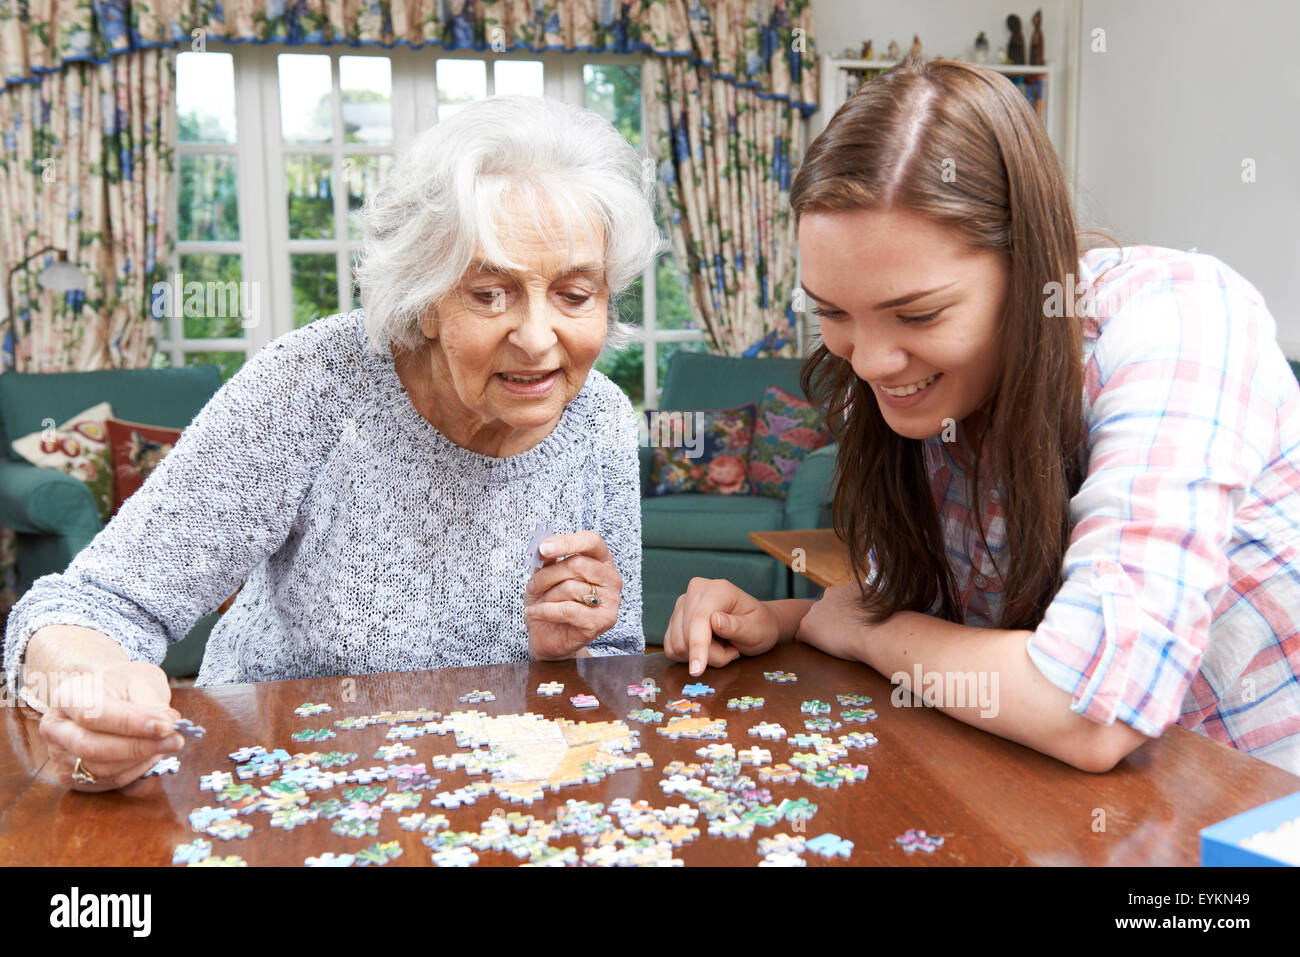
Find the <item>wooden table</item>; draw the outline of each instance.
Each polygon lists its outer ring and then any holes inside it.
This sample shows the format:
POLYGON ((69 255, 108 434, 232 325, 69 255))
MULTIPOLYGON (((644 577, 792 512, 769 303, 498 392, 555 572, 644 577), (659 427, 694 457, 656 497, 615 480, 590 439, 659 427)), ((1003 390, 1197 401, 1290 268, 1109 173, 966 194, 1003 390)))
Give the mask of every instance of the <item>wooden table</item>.
POLYGON ((824 588, 842 584, 850 580, 852 573, 846 549, 832 529, 809 529, 811 530, 761 531, 748 533, 750 540, 765 552, 824 588), (797 553, 795 549, 802 549, 802 554, 797 553))
MULTIPOLYGON (((832 831, 854 841, 851 865, 1196 865, 1198 861, 1200 828, 1300 789, 1299 777, 1175 726, 1104 775, 1087 774, 923 707, 894 707, 889 682, 865 666, 839 661, 805 646, 783 646, 768 655, 742 661, 703 677, 715 693, 703 699, 702 713, 728 719, 728 739, 738 748, 761 745, 782 763, 797 749, 783 741, 764 741, 746 732, 761 721, 780 722, 791 734, 803 730, 800 701, 851 692, 873 695, 878 720, 834 731, 869 730, 879 738, 874 748, 849 752, 849 760, 870 765, 869 779, 830 790, 804 784, 770 784, 774 804, 784 797, 808 797, 820 808, 807 826, 808 837, 832 831), (911 827, 942 835, 947 843, 935 854, 905 854, 893 840, 911 827), (749 712, 726 710, 728 697, 763 696, 766 706, 749 712), (794 670, 797 683, 766 682, 764 670, 794 670), (1094 830, 1104 813, 1105 831, 1094 830)), ((474 707, 493 715, 526 712, 590 722, 620 719, 644 703, 626 694, 626 685, 649 675, 666 691, 653 704, 659 711, 691 681, 684 666, 654 655, 184 689, 173 693, 176 708, 208 730, 182 752, 180 773, 142 780, 119 792, 90 794, 66 791, 38 775, 46 754, 30 711, 5 708, 0 763, 0 865, 169 865, 174 847, 196 837, 186 818, 193 808, 218 804, 211 792, 199 791, 199 774, 234 768, 227 754, 240 746, 358 752, 353 768, 371 767, 388 726, 342 731, 324 744, 298 744, 289 737, 295 729, 331 727, 334 719, 423 706, 446 712, 474 707), (580 691, 597 695, 602 706, 579 713, 567 699, 580 691), (331 703, 332 713, 299 718, 292 710, 307 701, 331 703), (496 701, 470 706, 456 700, 471 689, 492 690, 496 701), (565 683, 562 698, 537 695, 538 683, 553 680, 565 683)), ((445 811, 454 830, 475 830, 498 807, 549 817, 569 798, 607 803, 623 796, 661 807, 683 803, 683 795, 665 796, 660 787, 663 766, 674 759, 693 762, 704 741, 671 740, 631 721, 654 768, 615 771, 598 784, 566 787, 529 807, 507 804, 492 794, 471 807, 445 811)), ((386 811, 377 838, 338 837, 322 819, 286 832, 271 827, 261 811, 246 817, 257 829, 247 840, 212 841, 214 855, 240 855, 252 865, 297 865, 325 851, 353 852, 376 841, 399 840, 405 852, 389 866, 429 864, 430 854, 418 833, 399 829, 396 812, 386 811)), ((757 828, 750 840, 709 835, 701 814, 701 836, 676 852, 687 865, 756 865, 758 837, 793 830, 790 824, 757 828)), ((450 735, 411 739, 417 763, 458 749, 450 735)), ((459 771, 435 772, 447 791, 477 779, 459 771)), ((509 854, 479 851, 481 864, 517 864, 509 854)), ((552 843, 581 846, 568 835, 552 843)), ((339 797, 338 788, 312 798, 339 797)))

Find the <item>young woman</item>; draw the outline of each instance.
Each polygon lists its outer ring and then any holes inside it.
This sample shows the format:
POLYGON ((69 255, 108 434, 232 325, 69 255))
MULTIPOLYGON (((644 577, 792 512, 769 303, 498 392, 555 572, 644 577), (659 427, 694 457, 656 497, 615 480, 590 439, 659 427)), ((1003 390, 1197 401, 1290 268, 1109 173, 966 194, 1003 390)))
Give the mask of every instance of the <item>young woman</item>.
POLYGON ((835 525, 861 582, 827 590, 822 600, 757 601, 727 581, 696 579, 676 604, 664 648, 695 674, 792 639, 865 663, 905 687, 919 676, 973 673, 998 692, 994 702, 934 701, 952 716, 1090 771, 1105 771, 1174 722, 1300 774, 1300 390, 1277 344, 1275 323, 1253 286, 1213 257, 1144 246, 1080 251, 1063 176, 1041 123, 1012 84, 996 74, 956 62, 910 62, 866 85, 842 107, 810 148, 792 187, 805 289, 820 320, 822 342, 805 367, 805 390, 825 403, 838 446, 835 525))

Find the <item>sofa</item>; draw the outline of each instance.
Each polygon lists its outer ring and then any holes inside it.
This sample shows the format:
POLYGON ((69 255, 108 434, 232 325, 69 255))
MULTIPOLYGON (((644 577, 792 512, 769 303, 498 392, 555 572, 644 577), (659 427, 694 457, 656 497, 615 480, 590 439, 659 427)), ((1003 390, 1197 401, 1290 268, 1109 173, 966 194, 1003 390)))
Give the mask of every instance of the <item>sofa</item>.
MULTIPOLYGON (((202 365, 182 368, 110 370, 76 373, 28 374, 9 372, 0 375, 0 510, 0 524, 15 530, 18 551, 17 592, 20 597, 39 576, 64 571, 78 552, 103 528, 92 492, 81 480, 63 472, 33 466, 12 450, 11 440, 40 430, 50 418, 59 424, 101 402, 110 401, 115 418, 173 428, 185 428, 223 383, 216 366, 202 365)), ((215 610, 197 622, 186 638, 170 647, 162 668, 174 678, 196 674, 208 636, 218 617, 215 610)))
MULTIPOLYGON (((829 504, 836 447, 830 444, 808 455, 796 470, 787 499, 688 493, 648 496, 653 448, 640 447, 642 540, 643 618, 647 644, 661 644, 676 601, 693 577, 726 578, 761 600, 817 596, 821 591, 801 576, 795 576, 794 595, 790 596, 788 568, 750 542, 749 532, 831 527, 829 504)), ((733 358, 679 351, 671 357, 657 409, 683 411, 730 408, 751 402, 759 404, 767 387, 775 385, 800 396, 799 376, 803 360, 733 358)))

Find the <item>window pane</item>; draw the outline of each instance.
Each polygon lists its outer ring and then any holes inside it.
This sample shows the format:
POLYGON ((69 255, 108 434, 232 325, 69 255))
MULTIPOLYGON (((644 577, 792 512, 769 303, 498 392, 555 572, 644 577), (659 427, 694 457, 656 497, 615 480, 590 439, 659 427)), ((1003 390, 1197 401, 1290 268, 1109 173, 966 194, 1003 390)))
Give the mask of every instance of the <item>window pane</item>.
POLYGON ((594 367, 610 378, 629 398, 634 406, 644 407, 644 348, 641 342, 635 342, 620 350, 607 349, 601 354, 594 367))
POLYGON ((294 327, 301 328, 317 318, 339 312, 337 265, 334 253, 291 254, 291 284, 293 293, 294 327))
MULTIPOLYGON (((180 254, 179 259, 182 287, 179 291, 179 301, 172 309, 183 317, 183 336, 188 339, 242 337, 246 334, 243 324, 245 316, 253 316, 256 303, 243 301, 240 284, 242 273, 240 256, 236 254, 180 254)), ((249 297, 256 294, 250 288, 249 297)))
POLYGON ((585 106, 604 117, 622 133, 634 147, 641 147, 641 90, 640 67, 634 66, 584 64, 585 106))
POLYGON ((387 145, 392 144, 391 61, 386 57, 341 56, 340 61, 340 80, 345 142, 387 145))
POLYGON ((436 64, 436 83, 438 99, 438 117, 440 121, 449 118, 469 103, 486 96, 486 63, 482 60, 439 59, 436 64))
POLYGON ((178 237, 181 241, 239 240, 239 233, 236 178, 236 160, 234 156, 197 154, 180 156, 179 214, 178 237))
POLYGON ((285 158, 285 172, 289 225, 289 239, 335 239, 332 161, 329 157, 299 156, 290 155, 285 158))
POLYGON ((671 254, 665 253, 659 257, 656 266, 656 329, 694 329, 698 327, 684 283, 684 279, 671 254))
POLYGON ((344 170, 348 193, 349 238, 361 239, 363 235, 358 215, 365 198, 369 193, 377 188, 392 164, 392 157, 387 155, 378 156, 349 156, 344 159, 344 170))
POLYGON ((227 53, 208 53, 180 52, 177 57, 176 70, 176 96, 179 124, 179 140, 185 142, 234 143, 236 134, 233 65, 232 55, 227 53))
POLYGON ((498 95, 521 95, 540 96, 544 95, 544 69, 541 61, 521 61, 499 60, 494 63, 494 92, 498 95))
POLYGON ((242 351, 225 351, 221 352, 184 352, 184 361, 186 366, 209 365, 215 365, 219 367, 223 380, 228 380, 242 367, 248 355, 242 351))
POLYGON ((289 144, 328 143, 332 141, 333 125, 332 84, 330 56, 321 54, 279 54, 278 65, 283 140, 289 144))

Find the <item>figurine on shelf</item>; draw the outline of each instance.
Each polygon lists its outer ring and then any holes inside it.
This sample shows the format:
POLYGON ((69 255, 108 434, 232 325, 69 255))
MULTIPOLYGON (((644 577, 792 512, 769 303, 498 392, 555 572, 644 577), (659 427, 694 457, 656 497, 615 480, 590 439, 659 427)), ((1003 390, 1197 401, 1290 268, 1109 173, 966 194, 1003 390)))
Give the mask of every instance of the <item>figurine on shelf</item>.
POLYGON ((982 30, 978 35, 974 43, 973 62, 977 64, 985 64, 989 63, 990 51, 989 41, 985 33, 982 30))
POLYGON ((873 43, 871 39, 867 39, 861 48, 860 59, 866 61, 874 60, 874 56, 873 43))
POLYGON ((919 59, 922 55, 922 45, 918 35, 914 34, 914 38, 908 55, 919 59))
POLYGON ((886 59, 889 61, 898 61, 900 54, 900 48, 896 41, 891 39, 886 52, 886 59))
POLYGON ((1007 47, 1009 62, 1013 64, 1025 64, 1025 46, 1021 21, 1018 15, 1012 14, 1007 17, 1006 23, 1011 35, 1007 47))
POLYGON ((1009 58, 1005 47, 999 46, 996 51, 995 60, 997 64, 1007 65, 1011 62, 1009 58))
POLYGON ((1031 37, 1030 54, 1030 65, 1045 65, 1044 52, 1044 38, 1041 30, 1042 10, 1038 9, 1032 16, 1033 32, 1031 37))

